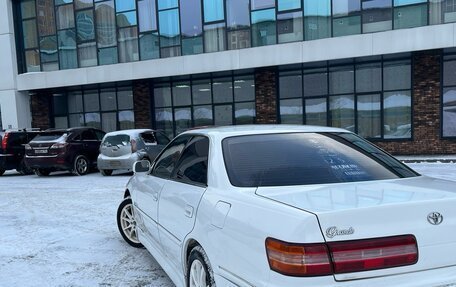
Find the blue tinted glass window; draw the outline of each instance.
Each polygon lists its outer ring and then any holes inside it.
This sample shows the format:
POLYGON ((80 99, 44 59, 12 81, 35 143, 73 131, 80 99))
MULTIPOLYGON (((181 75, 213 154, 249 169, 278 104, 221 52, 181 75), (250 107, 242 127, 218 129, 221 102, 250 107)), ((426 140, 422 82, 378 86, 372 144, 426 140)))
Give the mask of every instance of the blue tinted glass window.
POLYGON ((201 0, 180 0, 181 22, 181 29, 183 37, 191 37, 200 36, 202 33, 201 5, 201 0))
POLYGON ((304 14, 305 18, 304 23, 306 40, 311 40, 330 37, 331 33, 331 0, 305 0, 304 3, 304 14))
POLYGON ((134 0, 122 0, 120 1, 116 1, 116 11, 119 12, 125 11, 132 10, 136 9, 136 1, 134 0))
POLYGON ((251 0, 251 9, 253 10, 262 9, 266 8, 275 7, 275 0, 251 0))
POLYGON ((288 10, 297 9, 301 8, 301 0, 278 0, 278 10, 281 11, 288 10))
POLYGON ((275 19, 276 21, 275 9, 269 9, 265 10, 261 10, 253 12, 251 17, 252 21, 252 46, 261 46, 275 44, 276 42, 276 26, 275 19))
POLYGON ((204 0, 204 21, 206 22, 210 22, 222 20, 224 19, 224 4, 223 0, 204 0))
POLYGON ((157 30, 156 11, 155 0, 140 0, 142 1, 138 1, 138 12, 139 24, 139 28, 141 32, 146 31, 157 30))
POLYGON ((360 0, 336 0, 338 1, 333 1, 333 16, 346 16, 352 14, 352 13, 360 11, 360 0))
POLYGON ((125 27, 137 25, 136 12, 137 11, 129 11, 131 12, 126 12, 117 14, 117 26, 120 27, 125 27))
POLYGON ((227 23, 228 29, 238 29, 247 28, 250 26, 249 5, 249 0, 226 0, 227 18, 227 23))
POLYGON ((158 0, 158 6, 159 10, 167 9, 172 8, 174 8, 178 6, 178 0, 158 0))
POLYGON ((394 0, 394 6, 399 6, 408 5, 412 4, 423 3, 427 2, 427 0, 394 0))
POLYGON ((159 17, 160 29, 159 29, 161 40, 161 47, 164 47, 178 45, 180 44, 180 39, 179 16, 178 9, 168 10, 159 12, 159 17))

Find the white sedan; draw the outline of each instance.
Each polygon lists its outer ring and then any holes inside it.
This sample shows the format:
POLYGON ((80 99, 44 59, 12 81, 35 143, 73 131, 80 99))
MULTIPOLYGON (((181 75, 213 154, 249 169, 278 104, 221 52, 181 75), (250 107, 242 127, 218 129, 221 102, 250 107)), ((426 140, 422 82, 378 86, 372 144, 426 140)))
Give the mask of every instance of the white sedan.
POLYGON ((364 287, 368 286, 433 287, 456 283, 456 183, 421 176, 378 148, 352 133, 341 129, 309 126, 240 126, 192 130, 179 135, 162 152, 151 166, 146 162, 135 162, 135 174, 128 183, 124 200, 119 207, 117 216, 118 226, 123 238, 134 247, 146 247, 177 286, 203 287, 266 286, 286 287, 323 286, 364 287))

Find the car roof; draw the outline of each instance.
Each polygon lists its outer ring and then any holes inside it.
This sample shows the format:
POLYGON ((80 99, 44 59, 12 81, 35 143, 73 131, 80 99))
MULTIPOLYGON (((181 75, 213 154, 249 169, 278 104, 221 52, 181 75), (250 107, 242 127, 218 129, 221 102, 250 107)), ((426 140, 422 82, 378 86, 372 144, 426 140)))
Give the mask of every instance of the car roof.
POLYGON ((304 125, 241 125, 237 126, 230 126, 214 127, 189 130, 182 134, 200 134, 210 136, 223 138, 237 136, 247 135, 264 134, 285 133, 308 132, 306 133, 325 132, 350 132, 344 129, 329 127, 318 126, 304 125))
POLYGON ((149 129, 130 129, 128 130, 123 130, 111 132, 107 133, 106 136, 124 135, 135 136, 141 133, 146 132, 150 132, 155 130, 149 129))

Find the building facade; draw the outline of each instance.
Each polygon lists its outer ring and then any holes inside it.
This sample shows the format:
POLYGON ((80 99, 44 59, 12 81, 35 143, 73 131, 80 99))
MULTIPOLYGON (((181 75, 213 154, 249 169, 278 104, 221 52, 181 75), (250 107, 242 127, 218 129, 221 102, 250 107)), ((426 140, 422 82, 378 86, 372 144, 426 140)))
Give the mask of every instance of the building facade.
POLYGON ((7 0, 0 3, 0 68, 0 107, 2 128, 95 126, 106 131, 150 127, 165 130, 171 137, 193 126, 281 123, 286 124, 306 124, 341 127, 353 131, 395 154, 456 154, 456 1, 452 0, 39 0, 7 0))

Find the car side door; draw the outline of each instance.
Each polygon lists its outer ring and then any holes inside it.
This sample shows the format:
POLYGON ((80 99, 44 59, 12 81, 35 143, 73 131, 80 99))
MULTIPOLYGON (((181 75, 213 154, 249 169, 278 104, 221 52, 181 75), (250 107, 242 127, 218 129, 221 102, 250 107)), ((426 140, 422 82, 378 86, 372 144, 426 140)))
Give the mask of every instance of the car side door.
POLYGON ((182 135, 176 138, 159 156, 154 163, 151 173, 148 175, 134 177, 137 181, 137 185, 133 193, 133 200, 135 209, 139 212, 140 218, 141 220, 138 226, 140 230, 146 237, 150 243, 156 246, 159 246, 158 223, 158 202, 161 191, 164 185, 170 178, 184 148, 191 136, 182 135))
POLYGON ((81 142, 84 153, 85 154, 89 157, 90 162, 95 162, 99 152, 100 141, 98 139, 93 129, 86 129, 88 130, 84 130, 81 134, 81 142))
POLYGON ((160 241, 164 252, 177 270, 181 269, 183 261, 181 250, 184 239, 192 230, 194 226, 197 210, 202 197, 207 188, 208 155, 209 151, 209 138, 197 135, 190 140, 182 153, 182 155, 170 179, 164 185, 160 194, 158 212, 160 241))

